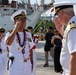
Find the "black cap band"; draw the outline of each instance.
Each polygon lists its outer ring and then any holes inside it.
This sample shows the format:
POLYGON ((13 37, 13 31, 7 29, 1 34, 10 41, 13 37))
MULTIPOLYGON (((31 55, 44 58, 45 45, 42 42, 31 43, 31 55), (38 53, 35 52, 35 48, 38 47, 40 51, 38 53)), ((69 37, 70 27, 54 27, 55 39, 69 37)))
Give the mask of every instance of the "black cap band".
POLYGON ((63 9, 69 8, 73 8, 73 5, 63 5, 61 6, 55 7, 55 14, 56 16, 58 12, 63 9))
POLYGON ((26 18, 25 12, 23 11, 22 10, 21 14, 15 16, 14 19, 15 20, 19 18, 26 18))
POLYGON ((3 33, 5 32, 5 29, 0 29, 0 32, 3 33))

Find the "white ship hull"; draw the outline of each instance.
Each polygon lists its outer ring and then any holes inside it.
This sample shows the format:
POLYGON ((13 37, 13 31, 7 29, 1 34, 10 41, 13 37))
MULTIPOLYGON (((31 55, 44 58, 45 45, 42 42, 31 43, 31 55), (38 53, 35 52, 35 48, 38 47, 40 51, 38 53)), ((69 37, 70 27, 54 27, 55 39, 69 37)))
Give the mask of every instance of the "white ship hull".
MULTIPOLYGON (((6 32, 9 30, 12 30, 14 26, 13 27, 14 23, 11 19, 11 15, 16 11, 20 9, 24 9, 22 8, 20 8, 16 7, 16 8, 8 6, 9 5, 0 5, 0 26, 5 28, 6 32)), ((32 7, 28 7, 26 3, 24 8, 27 12, 27 15, 26 15, 29 20, 26 20, 26 27, 31 26, 34 28, 38 21, 41 15, 44 11, 44 0, 42 0, 41 4, 39 7, 36 3, 36 5, 31 8, 33 9, 29 9, 32 7)), ((53 3, 52 1, 51 5, 53 3)), ((51 7, 50 5, 49 9, 51 7)), ((29 2, 29 4, 30 4, 30 3, 29 2)), ((48 7, 48 6, 47 5, 47 7, 48 7)))
MULTIPOLYGON (((1 13, 0 16, 0 26, 5 28, 7 33, 8 30, 12 30, 14 26, 14 22, 11 20, 11 16, 1 16, 1 13)), ((34 28, 38 21, 41 15, 41 12, 37 11, 36 11, 30 15, 27 15, 27 16, 29 20, 26 20, 26 27, 31 26, 34 28)))

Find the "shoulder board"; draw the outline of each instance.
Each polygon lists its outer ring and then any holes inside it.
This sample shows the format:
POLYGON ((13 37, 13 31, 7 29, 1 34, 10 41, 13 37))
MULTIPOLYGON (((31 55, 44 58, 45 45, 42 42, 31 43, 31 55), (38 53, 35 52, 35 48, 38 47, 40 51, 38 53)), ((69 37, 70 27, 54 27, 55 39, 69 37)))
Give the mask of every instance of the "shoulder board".
POLYGON ((71 29, 76 28, 75 23, 73 20, 71 23, 70 21, 70 23, 67 27, 66 29, 68 33, 71 29))
POLYGON ((75 22, 73 21, 71 22, 70 23, 70 29, 76 28, 75 27, 75 22))
POLYGON ((9 34, 10 33, 14 30, 8 30, 9 34))
POLYGON ((73 20, 71 23, 70 21, 70 23, 67 27, 65 31, 66 40, 67 40, 68 34, 70 31, 71 30, 76 28, 75 23, 73 20))

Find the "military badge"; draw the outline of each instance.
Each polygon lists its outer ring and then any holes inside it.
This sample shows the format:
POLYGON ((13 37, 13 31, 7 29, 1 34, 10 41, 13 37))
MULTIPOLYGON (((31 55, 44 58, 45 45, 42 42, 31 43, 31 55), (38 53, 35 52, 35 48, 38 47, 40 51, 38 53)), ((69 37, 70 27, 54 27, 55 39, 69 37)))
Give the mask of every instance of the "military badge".
POLYGON ((28 42, 32 42, 31 38, 28 38, 28 42))
POLYGON ((25 12, 23 11, 21 12, 22 16, 25 16, 25 12))
POLYGON ((32 41, 29 35, 27 35, 27 38, 28 42, 32 42, 32 41))

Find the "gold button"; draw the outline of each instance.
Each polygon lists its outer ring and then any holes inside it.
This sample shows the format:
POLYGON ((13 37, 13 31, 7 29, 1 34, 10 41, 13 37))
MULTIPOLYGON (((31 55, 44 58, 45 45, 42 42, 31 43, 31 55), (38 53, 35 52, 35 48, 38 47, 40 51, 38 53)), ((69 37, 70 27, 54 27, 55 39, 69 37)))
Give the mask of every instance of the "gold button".
POLYGON ((17 49, 20 50, 20 48, 17 49))

